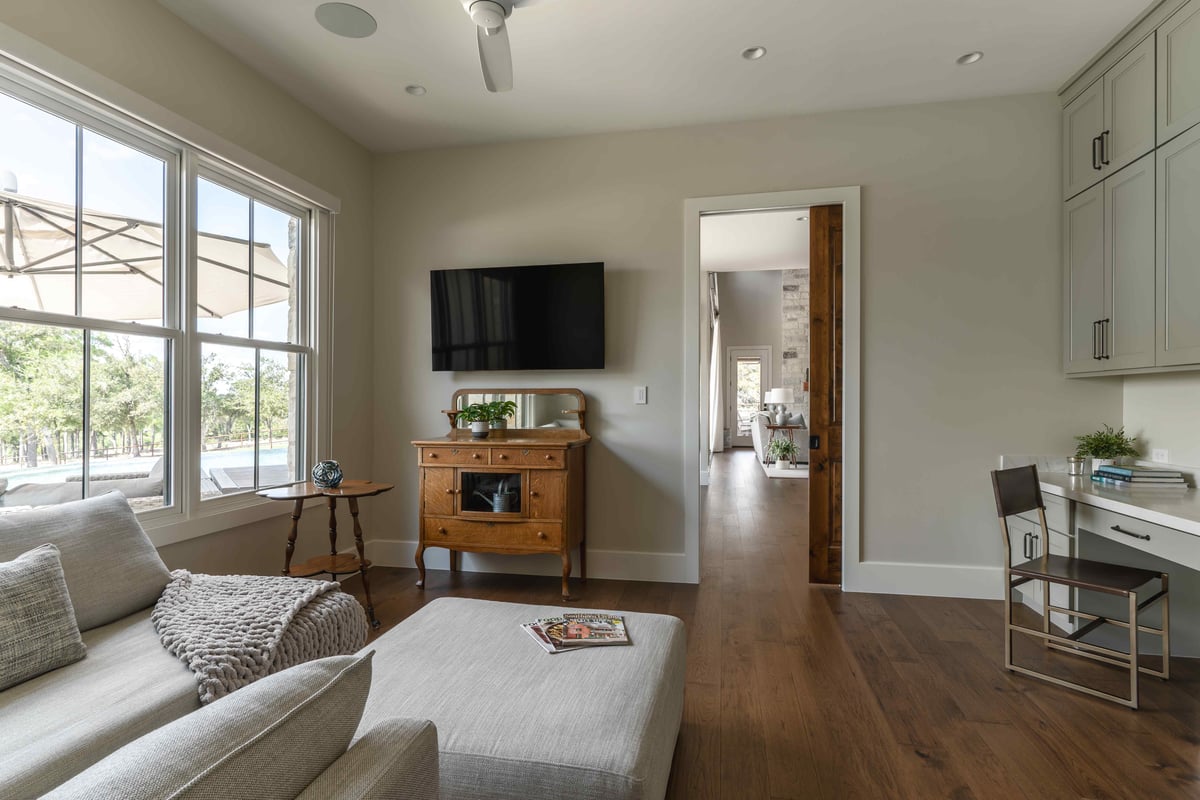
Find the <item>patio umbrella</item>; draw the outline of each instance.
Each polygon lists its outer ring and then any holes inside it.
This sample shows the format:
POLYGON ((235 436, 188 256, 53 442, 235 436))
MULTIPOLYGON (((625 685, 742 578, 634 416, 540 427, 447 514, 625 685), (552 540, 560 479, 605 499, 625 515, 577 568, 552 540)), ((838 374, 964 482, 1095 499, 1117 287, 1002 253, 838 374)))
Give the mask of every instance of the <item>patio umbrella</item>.
MULTIPOLYGON (((0 305, 68 314, 75 314, 76 252, 74 206, 0 191, 3 214, 0 218, 0 305)), ((161 224, 87 209, 82 214, 83 316, 133 321, 163 319, 163 232, 161 224)), ((197 300, 199 317, 221 317, 246 309, 249 303, 249 268, 253 251, 254 307, 286 301, 290 294, 287 266, 278 259, 268 244, 208 233, 197 234, 197 300)))

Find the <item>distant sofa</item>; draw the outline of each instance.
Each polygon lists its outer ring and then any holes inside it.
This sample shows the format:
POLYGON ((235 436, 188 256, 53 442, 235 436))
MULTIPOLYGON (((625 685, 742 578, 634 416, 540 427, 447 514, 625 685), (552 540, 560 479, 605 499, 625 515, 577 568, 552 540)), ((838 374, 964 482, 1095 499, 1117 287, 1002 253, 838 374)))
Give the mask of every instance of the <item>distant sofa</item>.
MULTIPOLYGON (((8 479, 0 478, 0 507, 34 507, 51 506, 83 499, 83 482, 79 476, 73 476, 67 480, 44 483, 28 483, 10 487, 8 479)), ((162 459, 159 459, 147 473, 135 475, 104 476, 90 481, 90 495, 95 496, 116 491, 131 500, 150 497, 160 497, 163 493, 163 472, 162 459)))

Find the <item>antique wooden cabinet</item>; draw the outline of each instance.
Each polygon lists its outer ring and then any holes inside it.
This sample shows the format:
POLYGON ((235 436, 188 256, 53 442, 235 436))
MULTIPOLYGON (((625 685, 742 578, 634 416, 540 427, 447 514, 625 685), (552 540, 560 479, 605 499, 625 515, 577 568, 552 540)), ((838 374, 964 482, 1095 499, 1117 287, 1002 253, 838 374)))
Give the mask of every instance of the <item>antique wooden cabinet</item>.
POLYGON ((420 490, 420 531, 415 559, 419 574, 418 586, 425 586, 424 550, 429 547, 448 548, 452 572, 459 568, 459 553, 548 554, 560 557, 562 569, 562 597, 568 600, 572 550, 578 548, 581 580, 586 580, 585 485, 585 450, 590 438, 583 426, 586 398, 576 389, 523 389, 491 390, 469 389, 456 392, 448 412, 452 428, 446 436, 412 441, 418 455, 420 490), (491 431, 487 438, 473 438, 469 430, 455 426, 455 418, 468 404, 508 398, 518 405, 512 428, 491 431))

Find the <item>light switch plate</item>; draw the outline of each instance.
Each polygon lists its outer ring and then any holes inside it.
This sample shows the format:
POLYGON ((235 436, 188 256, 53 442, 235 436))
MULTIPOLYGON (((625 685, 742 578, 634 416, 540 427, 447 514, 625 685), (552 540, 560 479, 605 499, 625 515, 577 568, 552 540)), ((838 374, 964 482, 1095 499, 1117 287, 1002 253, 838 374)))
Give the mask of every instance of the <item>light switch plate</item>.
POLYGON ((1152 461, 1160 463, 1169 463, 1169 453, 1167 449, 1153 449, 1151 455, 1152 461))
POLYGON ((640 405, 648 404, 648 386, 634 386, 634 403, 640 405))

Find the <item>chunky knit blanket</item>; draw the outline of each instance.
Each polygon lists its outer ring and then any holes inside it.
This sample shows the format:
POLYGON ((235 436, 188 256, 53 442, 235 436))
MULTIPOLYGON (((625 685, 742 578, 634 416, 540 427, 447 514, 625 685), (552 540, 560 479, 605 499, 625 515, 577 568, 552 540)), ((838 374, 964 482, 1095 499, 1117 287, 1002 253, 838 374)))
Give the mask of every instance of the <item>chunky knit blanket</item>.
POLYGON ((195 575, 185 570, 176 570, 153 610, 152 619, 164 647, 187 664, 197 677, 201 703, 208 703, 270 674, 316 658, 354 653, 365 644, 369 628, 364 610, 354 597, 341 591, 338 583, 288 577, 195 575))

